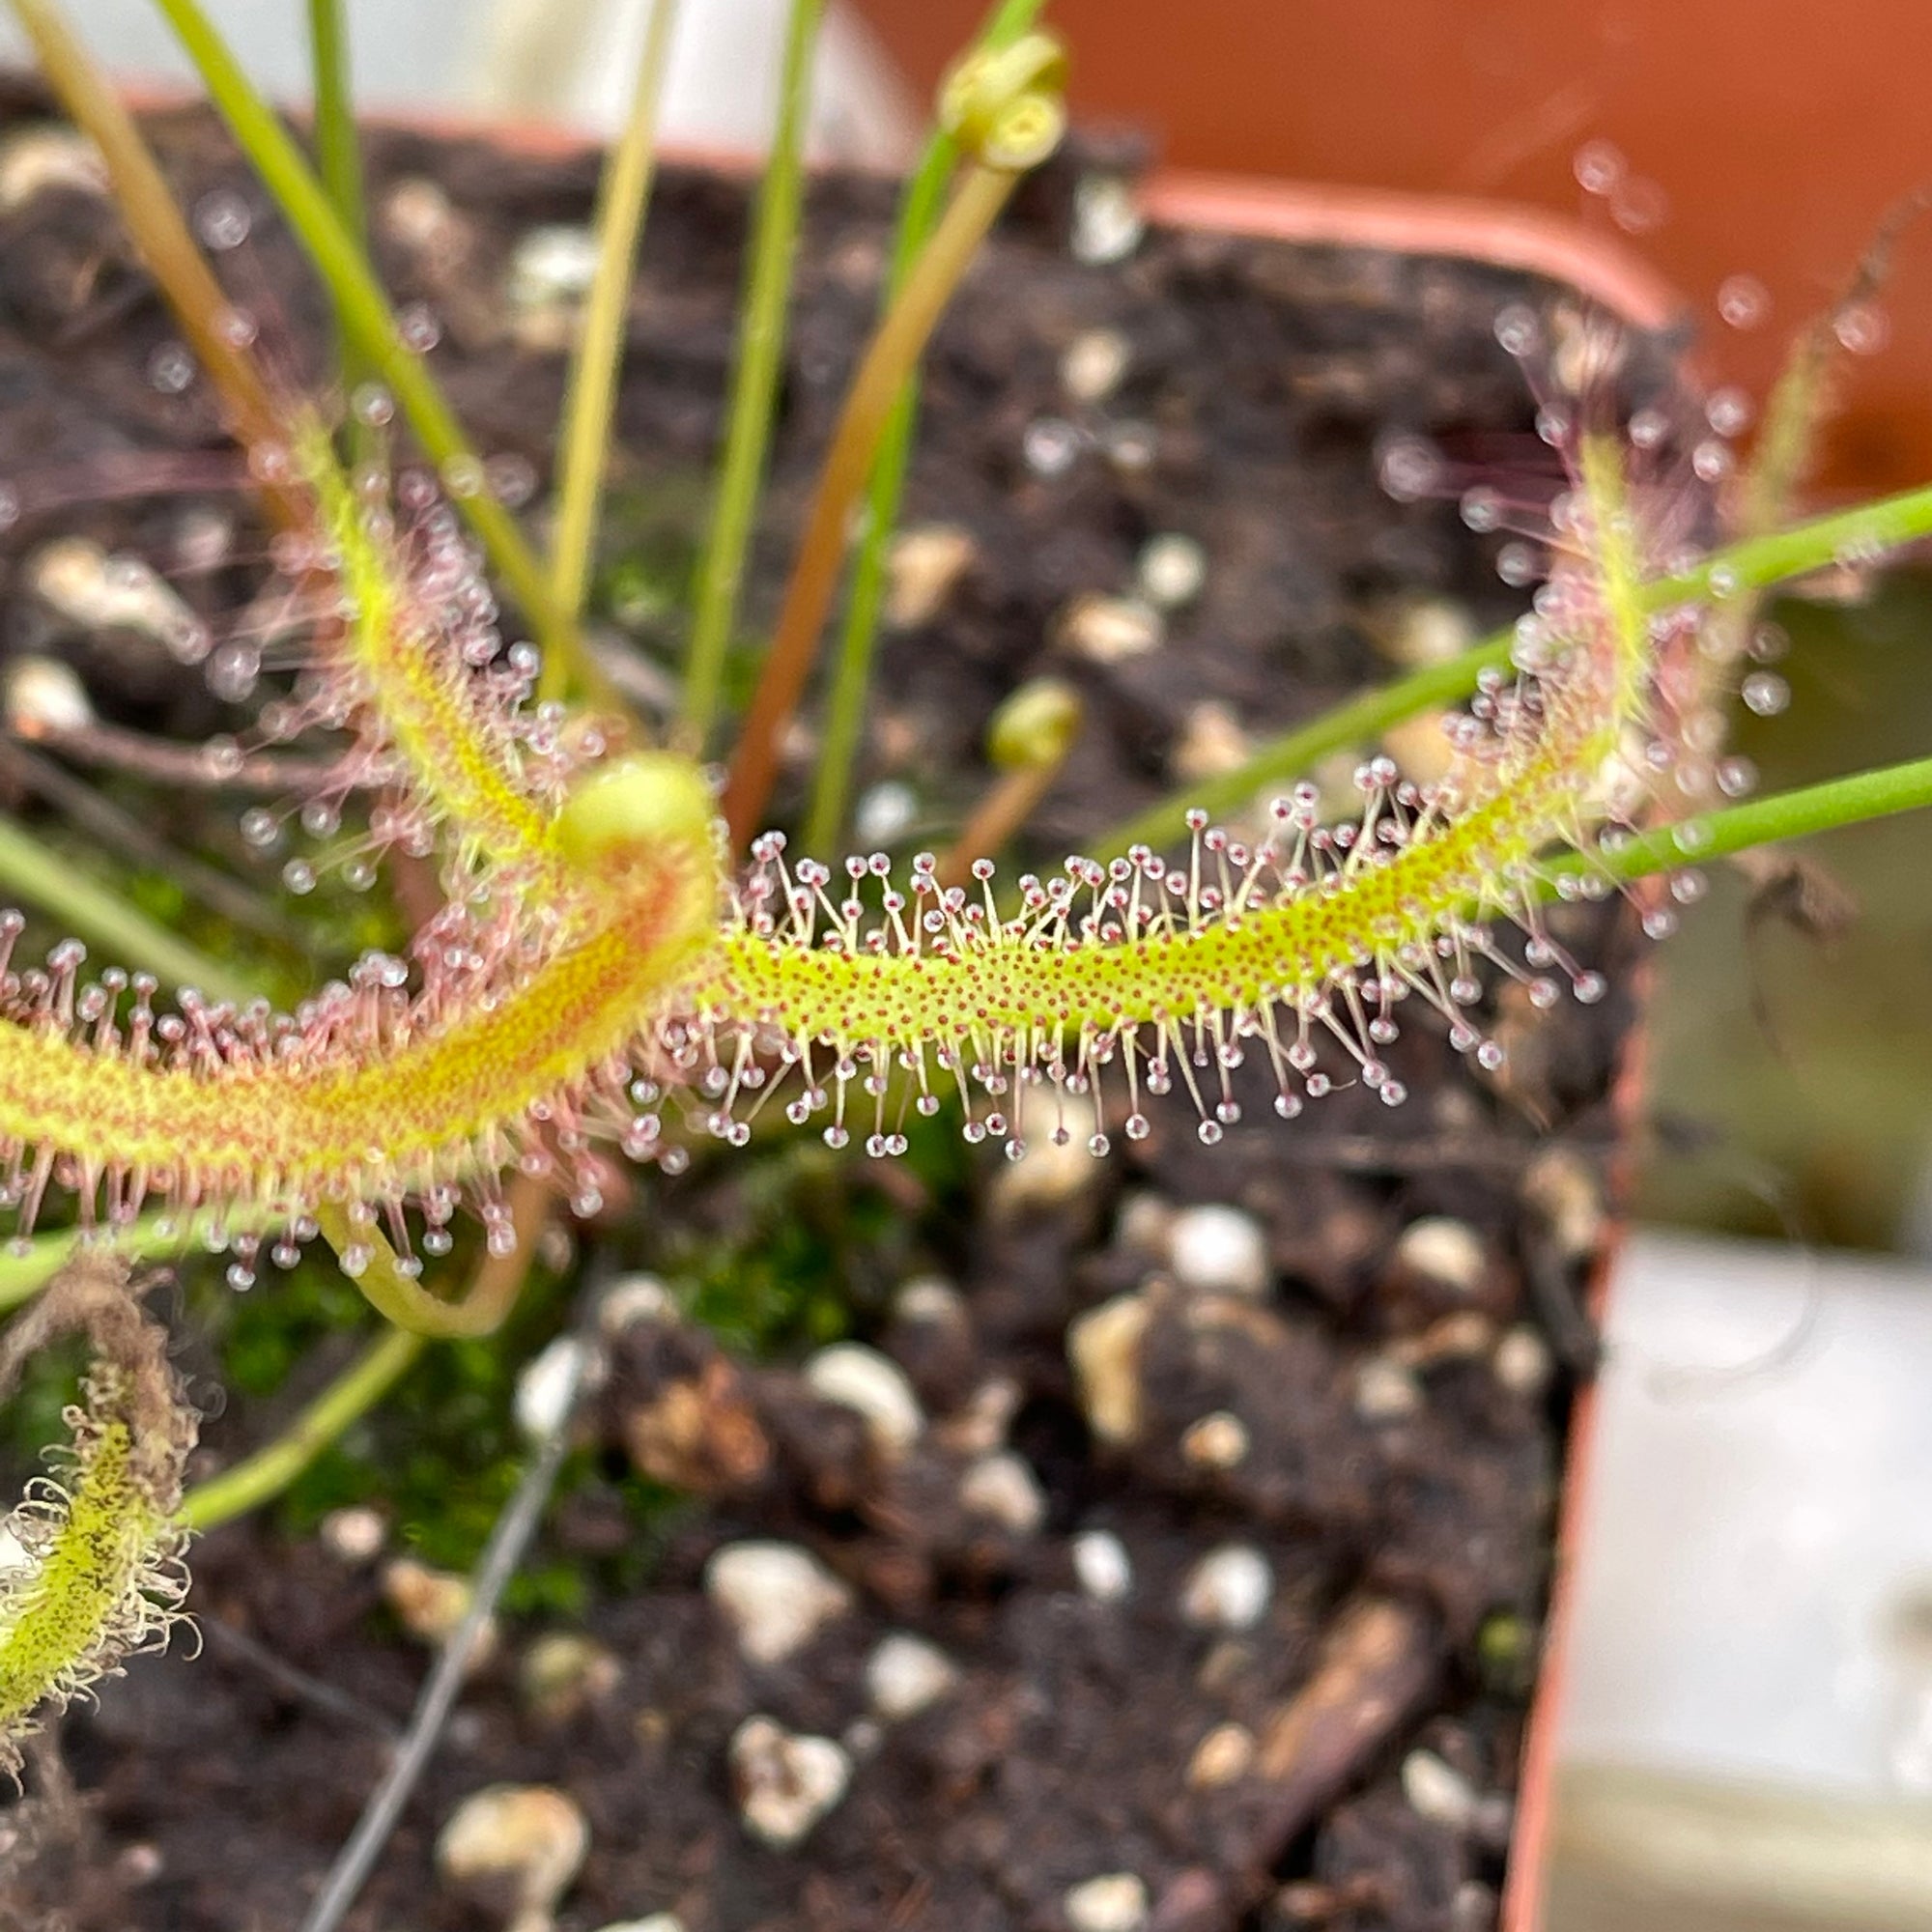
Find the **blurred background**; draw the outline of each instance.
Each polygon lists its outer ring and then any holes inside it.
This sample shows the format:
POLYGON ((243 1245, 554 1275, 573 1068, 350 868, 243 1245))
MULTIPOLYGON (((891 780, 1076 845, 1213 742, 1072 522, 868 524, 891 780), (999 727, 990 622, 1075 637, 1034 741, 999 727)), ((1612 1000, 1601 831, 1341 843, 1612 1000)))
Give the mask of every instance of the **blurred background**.
MULTIPOLYGON (((1581 1568, 1548 1930, 1932 1925, 1932 1433, 1922 1397, 1932 1371, 1932 846, 1921 815, 1818 839, 1806 853, 1856 911, 1830 936, 1799 930, 1780 900, 1727 870, 1660 956, 1640 1236, 1626 1259, 1611 1313, 1587 1558, 1581 1568)), ((1514 201, 1570 219, 1642 255, 1679 291, 1698 372, 1763 396, 1791 333, 1841 290, 1887 212, 1932 177, 1932 138, 1916 91, 1932 66, 1932 11, 1919 0, 1587 0, 1567 7, 1500 1, 1058 0, 1048 19, 1070 43, 1075 114, 1146 131, 1162 165, 1514 201)), ((646 14, 643 0, 369 0, 350 7, 358 97, 370 109, 504 117, 600 133, 615 125, 646 14)), ((1932 751, 1932 582, 1904 569, 1775 612, 1792 637, 1790 709, 1739 726, 1768 789, 1932 751)), ((1892 275, 1861 330, 1812 506, 1932 476, 1932 222, 1906 230, 1892 275)), ((833 8, 816 78, 812 145, 821 159, 892 167, 912 152, 936 74, 978 23, 980 0, 851 0, 833 8)), ((667 96, 669 139, 699 150, 755 150, 772 114, 783 0, 704 0, 684 10, 667 96)), ((72 0, 71 14, 124 75, 153 85, 186 79, 146 0, 72 0)), ((268 85, 292 98, 305 85, 299 7, 224 0, 209 9, 268 85)))

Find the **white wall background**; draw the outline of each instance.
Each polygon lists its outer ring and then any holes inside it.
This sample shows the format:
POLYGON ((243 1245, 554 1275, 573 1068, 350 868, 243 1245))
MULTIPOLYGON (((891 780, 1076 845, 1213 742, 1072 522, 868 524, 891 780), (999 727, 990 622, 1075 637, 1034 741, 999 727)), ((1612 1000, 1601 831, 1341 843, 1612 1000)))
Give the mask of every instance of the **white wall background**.
MULTIPOLYGON (((372 110, 420 109, 544 120, 600 132, 615 129, 628 97, 651 0, 347 0, 355 98, 372 110)), ((776 105, 784 0, 682 0, 666 88, 663 122, 668 141, 755 151, 765 142, 776 105)), ((857 18, 834 4, 821 38, 810 125, 811 147, 818 158, 893 163, 909 154, 924 114, 857 18)), ((303 0, 208 0, 207 12, 256 80, 279 99, 298 101, 308 90, 303 0)), ((66 14, 96 53, 124 79, 188 83, 191 73, 151 0, 67 0, 66 14)), ((0 58, 23 63, 29 57, 16 26, 0 14, 0 58)))

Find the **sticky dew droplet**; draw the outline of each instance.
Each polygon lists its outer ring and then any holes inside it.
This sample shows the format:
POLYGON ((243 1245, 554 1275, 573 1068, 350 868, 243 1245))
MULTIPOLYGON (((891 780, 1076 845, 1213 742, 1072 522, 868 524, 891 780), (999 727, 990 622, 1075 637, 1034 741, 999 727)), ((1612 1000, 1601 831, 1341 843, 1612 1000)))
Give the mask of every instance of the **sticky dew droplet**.
POLYGON ((152 387, 161 394, 178 395, 189 388, 195 374, 195 364, 192 355, 182 343, 171 341, 157 346, 149 356, 146 367, 147 380, 152 387))
POLYGON ((1521 588, 1539 581, 1544 575, 1542 555, 1536 547, 1526 542, 1516 541, 1504 545, 1497 554, 1495 567, 1498 578, 1511 587, 1521 588))
POLYGON ((1612 222, 1625 233, 1634 235, 1651 234, 1665 224, 1670 213, 1669 197, 1661 185, 1652 179, 1633 176, 1622 182, 1609 197, 1609 212, 1612 222))
POLYGON ((1460 515, 1466 527, 1479 534, 1493 532, 1501 524, 1503 511, 1502 499, 1497 490, 1485 486, 1478 486, 1465 491, 1460 500, 1460 515))
POLYGON ((200 750, 199 761, 204 771, 211 779, 225 781, 237 776, 242 768, 243 755, 238 741, 224 734, 208 739, 200 750))
POLYGON ((538 486, 537 471, 529 460, 516 453, 504 453, 490 457, 484 464, 486 490, 496 500, 512 509, 524 507, 533 499, 538 486))
POLYGON ((1492 325, 1494 338, 1507 354, 1517 357, 1524 357, 1534 353, 1541 346, 1542 327, 1536 312, 1525 303, 1509 303, 1499 310, 1492 325))
POLYGON ((1022 434, 1022 458, 1028 469, 1037 476, 1050 480, 1065 474, 1078 457, 1084 440, 1082 432, 1065 419, 1057 416, 1041 416, 1030 422, 1022 434))
POLYGON ((1692 469, 1698 479, 1707 484, 1720 483, 1731 474, 1735 467, 1735 456, 1729 444, 1720 439, 1712 438, 1701 440, 1692 451, 1692 469))
POLYGON ((1594 139, 1579 147, 1573 157, 1573 174, 1578 185, 1588 195, 1605 196, 1613 193, 1624 181, 1627 173, 1627 161, 1620 150, 1607 140, 1594 139))
POLYGON ((219 312, 214 321, 214 330, 223 342, 236 349, 246 349, 255 342, 258 332, 258 326, 254 318, 243 310, 230 306, 219 312))
POLYGON ((1376 457, 1378 478, 1385 494, 1395 502, 1416 502, 1435 492, 1440 486, 1442 468, 1440 454, 1428 440, 1412 435, 1400 435, 1385 440, 1378 448, 1376 457))
POLYGON ((1719 790, 1725 796, 1733 799, 1746 797, 1754 789, 1757 781, 1756 768, 1749 758, 1740 755, 1732 755, 1719 760, 1714 769, 1714 778, 1719 790))
POLYGON ((1719 285, 1717 295, 1717 308, 1720 319, 1731 327, 1746 330, 1759 327, 1768 318, 1771 311, 1771 298, 1765 284, 1755 276, 1745 272, 1727 276, 1719 285))
POLYGON ((229 252, 246 242, 252 228, 252 216, 248 206, 241 195, 231 190, 221 189, 205 194, 195 205, 193 212, 193 227, 203 245, 215 252, 229 252))
POLYGON ((242 814, 239 823, 242 838, 252 849, 265 852, 272 849, 280 840, 282 834, 281 823, 276 813, 268 808, 257 806, 249 809, 242 814))
POLYGON ((407 305, 398 312, 396 319, 397 332, 405 346, 416 354, 425 355, 436 348, 441 339, 441 327, 434 311, 425 303, 415 302, 407 305))
POLYGON ((466 453, 448 458, 440 467, 440 475, 443 488, 452 498, 459 500, 473 499, 482 494, 486 483, 486 473, 484 464, 473 455, 466 453))
POLYGON ((1649 450, 1661 447, 1667 438, 1670 430, 1670 419, 1662 410, 1654 406, 1647 406, 1634 412, 1629 420, 1628 433, 1632 443, 1637 448, 1649 450))
POLYGON ((1871 302, 1855 302, 1845 305, 1833 319, 1833 327, 1835 337, 1848 354, 1863 356, 1874 355, 1882 351, 1889 339, 1890 329, 1889 319, 1882 308, 1871 302))
POLYGON ((351 410, 357 420, 371 427, 382 427, 393 420, 395 409, 394 399, 390 392, 381 384, 367 383, 357 386, 351 397, 351 410))
POLYGON ((1747 393, 1736 385, 1728 385, 1714 391, 1705 403, 1705 419, 1715 434, 1727 440, 1736 438, 1748 428, 1755 414, 1753 402, 1747 393))

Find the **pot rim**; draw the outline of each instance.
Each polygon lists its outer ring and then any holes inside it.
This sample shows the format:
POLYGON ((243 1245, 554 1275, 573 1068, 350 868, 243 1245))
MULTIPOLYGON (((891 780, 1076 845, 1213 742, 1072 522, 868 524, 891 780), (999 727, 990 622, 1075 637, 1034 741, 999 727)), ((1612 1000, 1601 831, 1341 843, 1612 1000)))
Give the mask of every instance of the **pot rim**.
POLYGON ((1664 332, 1689 321, 1690 306, 1670 282, 1634 249, 1577 221, 1522 203, 1188 170, 1158 168, 1150 175, 1138 197, 1143 213, 1155 222, 1295 242, 1385 249, 1389 252, 1467 260, 1539 274, 1589 296, 1630 326, 1651 332, 1664 332))

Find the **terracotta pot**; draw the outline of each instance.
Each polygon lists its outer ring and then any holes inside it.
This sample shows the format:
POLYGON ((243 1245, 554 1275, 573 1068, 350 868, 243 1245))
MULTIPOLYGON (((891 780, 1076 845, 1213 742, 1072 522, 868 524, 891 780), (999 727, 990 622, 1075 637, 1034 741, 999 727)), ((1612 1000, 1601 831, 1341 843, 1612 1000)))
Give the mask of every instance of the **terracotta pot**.
MULTIPOLYGON (((1641 244, 1710 323, 1715 374, 1762 396, 1791 331, 1841 287, 1885 209, 1932 174, 1922 119, 1903 89, 1932 62, 1932 12, 1914 0, 1853 0, 1827 10, 1801 0, 1595 0, 1583 7, 1553 7, 1531 0, 1408 0, 1404 6, 1287 8, 1271 0, 1056 0, 1051 22, 1071 47, 1074 110, 1149 128, 1170 164, 1415 191, 1497 194, 1569 215, 1593 202, 1593 226, 1613 236, 1618 215, 1639 227, 1641 244), (1746 334, 1717 325, 1716 292, 1732 275, 1755 276, 1770 295, 1769 319, 1746 334), (1573 165, 1584 144, 1602 139, 1623 154, 1632 180, 1620 196, 1584 197, 1573 165)), ((1932 472, 1932 238, 1909 240, 1882 302, 1892 336, 1889 352, 1851 370, 1825 481, 1846 489, 1896 488, 1932 472)), ((858 0, 914 83, 926 87, 978 24, 983 0, 858 0)))

